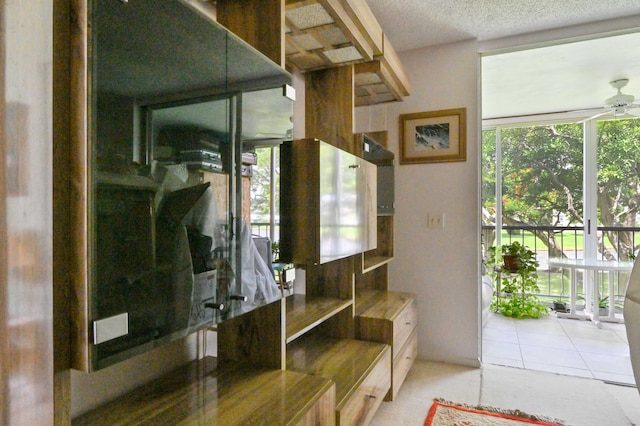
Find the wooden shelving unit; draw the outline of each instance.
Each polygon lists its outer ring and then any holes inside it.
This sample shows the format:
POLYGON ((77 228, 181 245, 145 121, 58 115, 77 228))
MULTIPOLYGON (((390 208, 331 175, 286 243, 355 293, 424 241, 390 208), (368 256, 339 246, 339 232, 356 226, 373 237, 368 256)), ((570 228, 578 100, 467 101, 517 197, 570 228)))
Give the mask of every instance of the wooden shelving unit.
POLYGON ((409 82, 395 51, 383 32, 371 11, 364 1, 354 0, 335 1, 331 0, 287 0, 285 17, 286 25, 285 37, 286 43, 285 55, 287 64, 303 72, 355 64, 355 105, 360 106, 401 100, 403 96, 409 95, 409 82))
MULTIPOLYGON (((174 424, 254 424, 257 418, 261 424, 305 425, 310 424, 368 424, 384 399, 396 393, 410 363, 396 364, 397 357, 414 352, 415 334, 401 333, 405 343, 400 346, 398 333, 389 332, 389 324, 397 323, 410 304, 399 303, 404 296, 388 292, 388 264, 393 260, 393 216, 379 216, 377 224, 378 247, 374 250, 319 265, 312 262, 295 266, 305 270, 306 295, 295 294, 218 324, 218 358, 199 360, 76 419, 73 424, 118 424, 170 422, 174 424), (363 325, 368 321, 385 323, 379 334, 363 325)), ((214 14, 211 1, 199 6, 209 17, 217 16, 229 28, 279 66, 287 65, 305 72, 305 113, 306 137, 319 139, 350 153, 362 157, 362 146, 355 142, 352 132, 354 106, 397 100, 408 94, 408 84, 400 63, 365 2, 354 0, 286 0, 284 11, 280 1, 270 0, 266 3, 256 0, 241 3, 226 0, 217 2, 214 14), (306 12, 323 9, 327 22, 305 27, 295 15, 309 6, 306 12), (355 52, 354 59, 340 59, 355 52)), ((307 223, 303 229, 309 233, 318 231, 307 223)))
POLYGON ((406 376, 417 355, 417 321, 416 298, 415 294, 389 291, 362 291, 357 294, 356 303, 362 310, 356 317, 356 335, 362 339, 391 345, 393 363, 392 368, 392 379, 390 391, 384 400, 393 400, 406 376))
POLYGON ((294 425, 299 424, 332 424, 333 411, 320 408, 335 405, 335 386, 332 381, 319 375, 313 376, 292 371, 259 369, 254 366, 219 367, 216 358, 208 357, 189 364, 163 377, 74 420, 72 425, 93 425, 169 424, 176 425, 199 424, 226 425, 255 424, 275 425, 280 424, 294 425), (273 407, 266 410, 262 407, 273 407))
POLYGON ((316 297, 297 294, 286 297, 286 342, 289 343, 338 313, 343 310, 353 305, 353 299, 342 299, 326 297, 316 297))
POLYGON ((287 369, 324 377, 330 378, 336 383, 336 402, 337 424, 366 424, 370 421, 390 386, 390 374, 391 354, 390 347, 385 344, 349 339, 331 339, 316 333, 311 333, 290 345, 287 351, 287 369))

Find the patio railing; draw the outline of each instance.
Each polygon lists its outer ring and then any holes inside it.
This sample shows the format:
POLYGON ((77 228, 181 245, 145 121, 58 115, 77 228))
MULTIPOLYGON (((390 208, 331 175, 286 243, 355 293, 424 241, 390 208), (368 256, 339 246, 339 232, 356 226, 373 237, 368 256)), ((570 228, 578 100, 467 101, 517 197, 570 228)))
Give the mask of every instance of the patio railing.
MULTIPOLYGON (((549 268, 548 259, 561 256, 571 259, 583 259, 583 226, 504 226, 501 237, 503 245, 515 241, 519 242, 535 252, 540 265, 538 269, 539 278, 538 283, 540 291, 538 296, 550 300, 560 298, 568 298, 570 294, 570 284, 568 271, 557 268, 549 268), (554 240, 556 244, 556 250, 549 247, 544 241, 554 240)), ((628 260, 637 252, 640 241, 640 228, 632 227, 597 227, 598 258, 605 260, 628 260), (630 246, 634 249, 625 249, 630 246), (625 241, 626 245, 620 242, 625 241)), ((613 273, 614 295, 616 304, 619 308, 623 300, 629 275, 628 271, 613 273)), ((482 226, 482 234, 483 256, 486 255, 487 248, 495 244, 495 226, 482 226)), ((598 278, 600 294, 607 294, 609 275, 605 273, 599 273, 598 278)), ((584 295, 584 277, 580 273, 577 278, 578 282, 578 294, 584 295)))

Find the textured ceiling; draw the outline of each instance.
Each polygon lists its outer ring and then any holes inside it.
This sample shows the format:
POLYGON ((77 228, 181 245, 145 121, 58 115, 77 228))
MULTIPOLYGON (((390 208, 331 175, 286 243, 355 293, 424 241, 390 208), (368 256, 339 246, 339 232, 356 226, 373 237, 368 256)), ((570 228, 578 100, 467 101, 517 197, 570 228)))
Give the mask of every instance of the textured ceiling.
POLYGON ((469 39, 487 40, 509 36, 534 32, 635 15, 640 15, 640 2, 636 0, 366 0, 395 49, 400 51, 469 39))
MULTIPOLYGON (((615 94, 608 82, 620 78, 627 78, 631 81, 622 91, 640 99, 640 32, 636 33, 485 57, 482 61, 482 104, 483 118, 503 117, 597 108, 602 107, 605 99, 615 94)), ((476 38, 479 42, 619 18, 638 17, 638 26, 640 31, 640 0, 399 0, 366 0, 397 52, 476 38)))

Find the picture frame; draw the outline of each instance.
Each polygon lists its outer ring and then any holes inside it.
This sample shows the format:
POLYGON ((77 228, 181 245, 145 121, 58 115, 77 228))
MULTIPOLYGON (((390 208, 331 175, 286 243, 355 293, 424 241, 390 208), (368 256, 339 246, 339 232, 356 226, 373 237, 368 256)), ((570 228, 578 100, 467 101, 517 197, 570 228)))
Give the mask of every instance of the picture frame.
POLYGON ((400 164, 414 164, 444 162, 466 161, 466 108, 451 109, 414 113, 400 115, 399 123, 400 127, 400 164))

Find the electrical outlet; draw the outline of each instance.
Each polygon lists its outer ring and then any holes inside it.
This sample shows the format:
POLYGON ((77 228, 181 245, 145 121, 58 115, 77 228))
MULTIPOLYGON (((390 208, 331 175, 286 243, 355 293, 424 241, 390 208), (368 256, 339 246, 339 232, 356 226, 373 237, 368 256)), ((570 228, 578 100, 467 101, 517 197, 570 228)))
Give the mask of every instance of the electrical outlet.
POLYGON ((428 228, 436 228, 443 229, 444 227, 444 213, 429 213, 428 216, 428 228))

